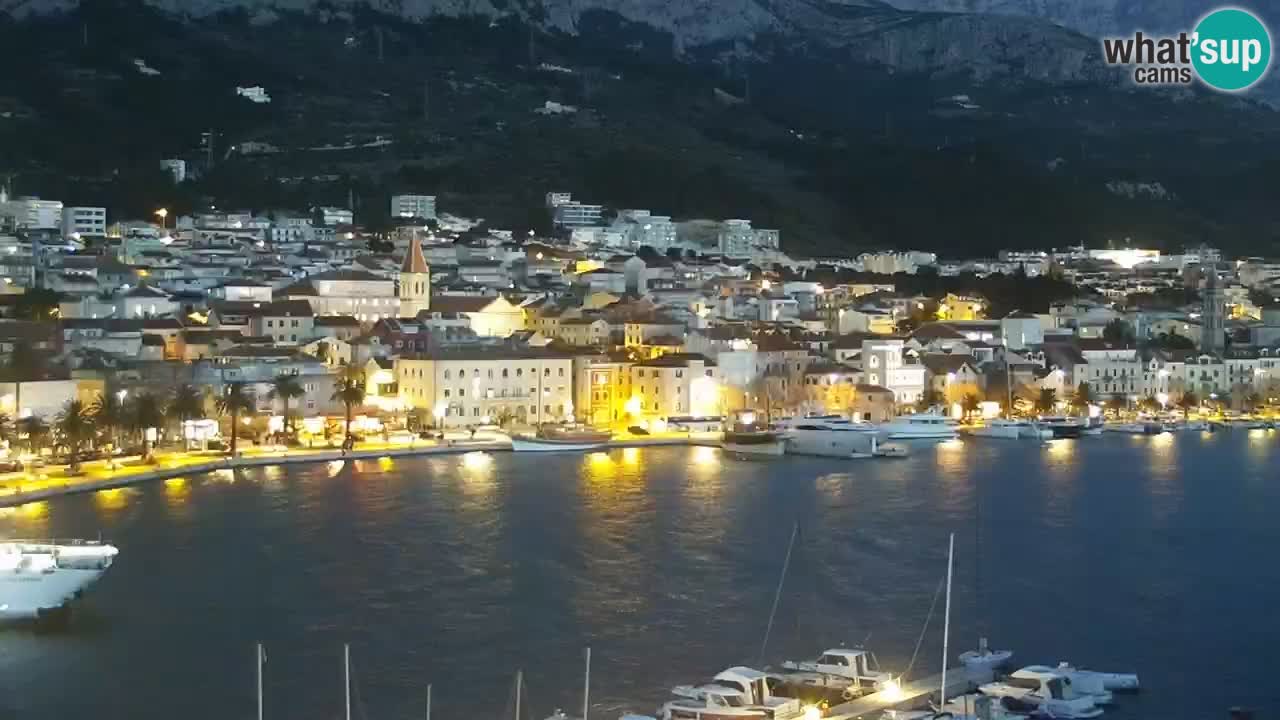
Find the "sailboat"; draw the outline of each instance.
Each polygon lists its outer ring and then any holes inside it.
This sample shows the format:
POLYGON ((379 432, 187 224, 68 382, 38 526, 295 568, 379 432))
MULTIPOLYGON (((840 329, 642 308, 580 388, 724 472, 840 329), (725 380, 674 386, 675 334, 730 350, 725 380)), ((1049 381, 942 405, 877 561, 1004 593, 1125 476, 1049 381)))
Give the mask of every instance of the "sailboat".
POLYGON ((584 653, 585 661, 584 682, 581 714, 581 718, 573 718, 569 716, 560 709, 558 709, 546 720, 587 720, 589 707, 590 670, 591 664, 591 649, 587 647, 584 653))
MULTIPOLYGON (((980 637, 977 649, 961 653, 958 659, 965 668, 972 674, 985 677, 1008 664, 1014 655, 1011 650, 991 650, 986 637, 980 637)), ((977 517, 974 524, 975 538, 975 579, 980 605, 982 587, 980 563, 981 559, 981 490, 977 487, 976 496, 977 517)))

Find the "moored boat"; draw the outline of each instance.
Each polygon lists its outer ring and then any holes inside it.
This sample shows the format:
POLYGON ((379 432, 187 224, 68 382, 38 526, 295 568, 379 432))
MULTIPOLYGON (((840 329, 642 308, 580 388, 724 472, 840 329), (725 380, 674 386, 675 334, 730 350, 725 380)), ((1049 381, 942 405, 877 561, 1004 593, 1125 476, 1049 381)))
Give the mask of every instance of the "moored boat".
POLYGON ((1052 432, 1053 438, 1080 438, 1087 427, 1076 418, 1065 416, 1042 416, 1039 420, 1041 425, 1052 432))
POLYGON ((1052 437, 1052 432, 1033 422, 1022 420, 992 419, 982 426, 976 427, 968 431, 970 435, 975 437, 999 439, 1047 439, 1052 437))
POLYGON ((978 688, 981 693, 995 698, 1008 697, 1034 704, 1041 710, 1057 718, 1092 718, 1102 714, 1102 709, 1097 707, 1098 697, 1078 692, 1064 674, 1042 666, 1032 666, 1018 670, 999 681, 983 684, 978 688))
POLYGON ((849 459, 869 458, 876 455, 879 445, 875 426, 863 423, 855 423, 838 416, 821 416, 790 419, 774 424, 785 440, 786 453, 792 454, 849 459))
POLYGON ((917 414, 900 416, 880 425, 878 430, 890 440, 952 440, 958 437, 955 422, 941 415, 933 414, 917 414))
POLYGON ((544 426, 534 435, 511 435, 512 449, 517 452, 559 452, 592 450, 604 447, 613 436, 610 432, 578 426, 544 426))
POLYGON ((13 540, 0 543, 0 620, 37 619, 60 612, 102 576, 112 564, 119 551, 116 547, 98 542, 77 540, 61 541, 40 541, 13 540))
POLYGON ((786 441, 780 434, 758 426, 741 424, 723 432, 721 440, 721 447, 726 451, 739 456, 754 457, 780 457, 785 453, 786 441))

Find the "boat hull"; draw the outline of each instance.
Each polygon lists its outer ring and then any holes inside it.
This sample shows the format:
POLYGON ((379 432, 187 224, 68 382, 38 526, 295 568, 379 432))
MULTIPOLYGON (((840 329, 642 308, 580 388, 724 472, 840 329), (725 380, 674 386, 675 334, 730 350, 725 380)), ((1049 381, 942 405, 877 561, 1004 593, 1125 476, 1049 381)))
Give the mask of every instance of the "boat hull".
POLYGON ((516 452, 577 452, 595 450, 606 447, 608 441, 591 441, 587 442, 566 440, 559 440, 536 438, 512 438, 512 450, 516 452))
POLYGON ((721 441, 721 448, 725 451, 739 456, 768 458, 781 457, 786 453, 786 441, 779 439, 767 442, 743 443, 728 441, 721 441))
POLYGON ((56 569, 52 572, 38 575, 23 573, 0 573, 0 620, 10 621, 36 619, 66 606, 78 597, 102 576, 105 570, 56 569))
POLYGON ((859 459, 873 457, 877 450, 877 442, 874 433, 866 432, 811 430, 796 430, 788 433, 785 448, 787 454, 848 459, 859 459))

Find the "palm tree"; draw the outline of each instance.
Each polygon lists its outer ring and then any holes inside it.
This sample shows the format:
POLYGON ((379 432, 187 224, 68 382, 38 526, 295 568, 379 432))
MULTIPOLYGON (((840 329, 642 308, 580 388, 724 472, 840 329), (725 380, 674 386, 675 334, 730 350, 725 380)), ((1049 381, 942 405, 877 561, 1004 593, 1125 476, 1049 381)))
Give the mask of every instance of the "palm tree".
POLYGON ((100 393, 87 409, 89 415, 96 426, 107 435, 114 446, 120 446, 118 432, 125 424, 125 411, 118 394, 114 393, 100 393))
POLYGON ((47 423, 38 416, 32 415, 18 420, 18 433, 26 436, 28 450, 36 455, 46 445, 50 429, 47 423))
POLYGON ((1243 397, 1242 402, 1243 408, 1249 412, 1255 412, 1262 404, 1262 398, 1260 394, 1255 391, 1250 391, 1243 397))
POLYGON ((233 456, 237 453, 238 419, 241 412, 252 412, 254 408, 253 398, 246 392, 243 383, 232 383, 227 386, 223 394, 217 398, 215 405, 218 412, 224 415, 230 415, 231 423, 231 439, 230 452, 233 456))
POLYGON ((1091 387, 1087 382, 1081 382, 1077 388, 1073 400, 1073 405, 1087 411, 1088 407, 1094 403, 1094 399, 1091 387))
POLYGON ((79 399, 72 399, 65 404, 56 421, 56 428, 62 442, 66 445, 70 461, 70 471, 74 474, 78 474, 80 469, 80 450, 83 444, 94 435, 94 421, 90 410, 79 399))
POLYGON ((1057 394, 1055 390, 1051 388, 1043 388, 1040 392, 1036 404, 1037 409, 1042 413, 1048 413, 1053 411, 1057 403, 1057 394))
POLYGON ((971 417, 981 409, 981 402, 976 394, 970 393, 964 396, 962 400, 962 406, 966 419, 971 417))
POLYGON ((176 389, 166 409, 166 413, 170 418, 178 421, 181 430, 185 438, 185 423, 189 420, 202 416, 204 412, 204 401, 199 391, 191 385, 183 384, 176 389))
POLYGON ((1184 413, 1184 419, 1188 417, 1190 410, 1198 407, 1200 403, 1197 395, 1192 391, 1188 390, 1182 394, 1177 403, 1178 407, 1182 409, 1184 413))
POLYGON ((149 392, 142 392, 135 396, 129 404, 127 411, 127 417, 129 426, 142 437, 144 460, 150 460, 152 456, 150 443, 147 436, 147 431, 154 428, 158 428, 163 424, 164 418, 163 406, 158 396, 149 392))
POLYGON ((302 397, 305 393, 303 388, 295 375, 283 374, 275 377, 273 381, 273 387, 270 393, 271 400, 278 398, 283 399, 284 411, 284 424, 287 434, 293 434, 288 432, 292 426, 289 411, 290 401, 294 398, 302 397))
POLYGON ((352 446, 351 426, 353 407, 363 403, 365 395, 365 384, 362 377, 355 377, 348 375, 340 380, 335 389, 331 399, 343 403, 345 411, 345 437, 344 444, 352 446))

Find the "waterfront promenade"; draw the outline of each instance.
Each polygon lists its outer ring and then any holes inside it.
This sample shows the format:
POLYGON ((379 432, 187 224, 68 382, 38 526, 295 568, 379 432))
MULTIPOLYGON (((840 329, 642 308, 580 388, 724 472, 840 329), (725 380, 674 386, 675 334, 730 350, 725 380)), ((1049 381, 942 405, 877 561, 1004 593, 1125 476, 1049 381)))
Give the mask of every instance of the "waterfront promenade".
MULTIPOLYGON (((276 446, 254 446, 239 452, 235 457, 218 451, 156 452, 150 463, 137 456, 84 462, 78 474, 72 474, 66 465, 50 465, 22 472, 0 474, 0 507, 11 507, 77 493, 90 492, 189 475, 241 468, 395 457, 453 454, 484 451, 512 452, 509 436, 499 433, 447 434, 443 440, 427 440, 415 439, 411 442, 361 442, 352 450, 345 452, 337 448, 287 448, 276 446)), ((659 446, 718 445, 719 433, 672 433, 638 436, 622 433, 606 444, 610 448, 659 446)))

